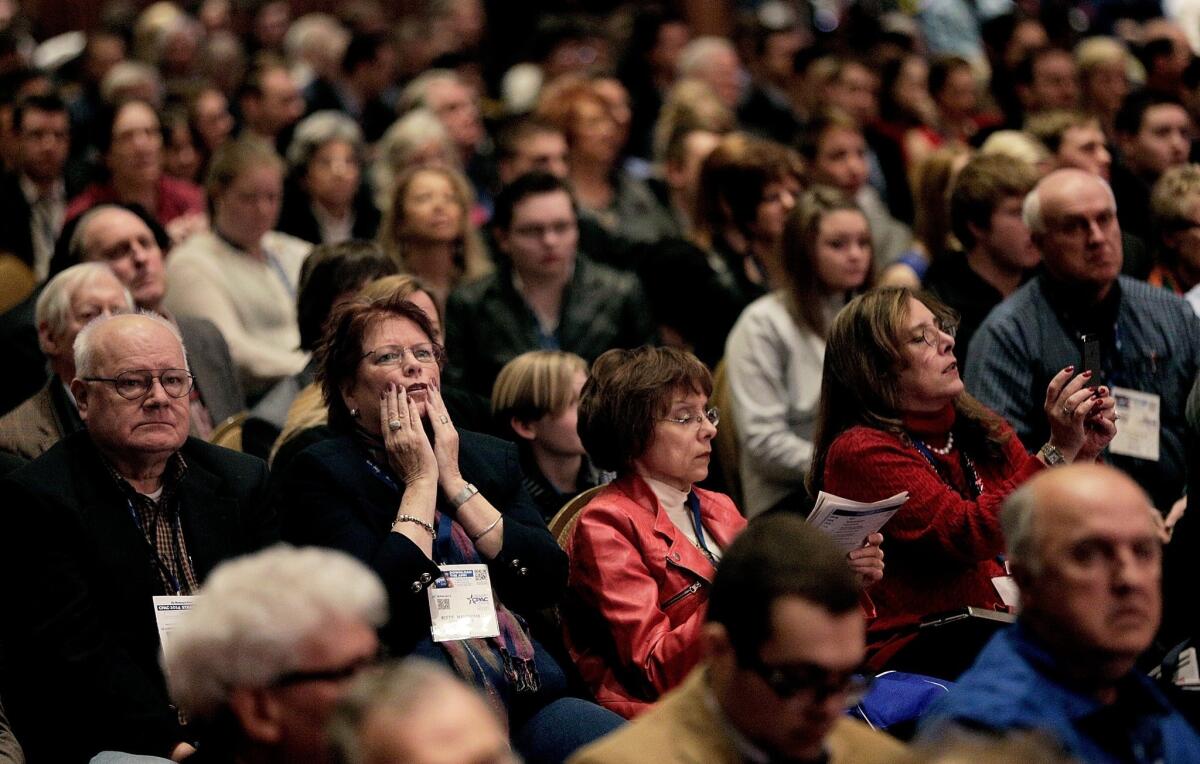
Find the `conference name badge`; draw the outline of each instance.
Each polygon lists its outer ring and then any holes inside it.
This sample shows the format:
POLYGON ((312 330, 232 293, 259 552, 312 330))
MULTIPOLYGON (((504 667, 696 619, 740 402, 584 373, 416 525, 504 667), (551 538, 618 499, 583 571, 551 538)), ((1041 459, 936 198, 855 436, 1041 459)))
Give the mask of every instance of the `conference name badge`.
POLYGON ((432 638, 436 642, 499 636, 499 628, 489 571, 486 565, 441 565, 442 576, 433 582, 427 589, 432 627, 432 638))
POLYGON ((1121 387, 1112 387, 1112 394, 1116 401, 1116 411, 1118 415, 1117 433, 1109 445, 1109 453, 1157 462, 1160 457, 1160 399, 1159 395, 1121 387))
POLYGON ((161 647, 165 651, 169 640, 170 634, 192 608, 195 600, 195 596, 183 595, 175 595, 163 596, 159 595, 152 598, 159 638, 161 647))

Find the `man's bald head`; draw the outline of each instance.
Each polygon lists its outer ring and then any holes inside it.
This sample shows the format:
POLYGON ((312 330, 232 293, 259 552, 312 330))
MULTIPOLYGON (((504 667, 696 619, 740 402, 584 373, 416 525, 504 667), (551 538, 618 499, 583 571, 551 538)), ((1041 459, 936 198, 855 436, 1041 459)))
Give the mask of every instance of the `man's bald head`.
POLYGON ((1125 474, 1108 466, 1089 464, 1056 468, 1042 473, 1013 493, 1004 505, 1001 518, 1008 547, 1008 560, 1021 591, 1021 619, 1060 656, 1079 660, 1084 670, 1094 670, 1107 679, 1122 675, 1151 643, 1160 621, 1161 541, 1154 508, 1144 490, 1125 474))
POLYGON ((1053 171, 1044 177, 1026 198, 1023 207, 1023 217, 1035 244, 1041 252, 1046 271, 1051 279, 1096 300, 1105 297, 1120 273, 1123 261, 1123 251, 1115 199, 1111 187, 1097 175, 1073 167, 1053 171))
POLYGON ((69 243, 69 251, 78 262, 103 262, 108 264, 116 275, 130 291, 139 307, 156 311, 160 306, 166 291, 166 282, 163 253, 149 225, 135 213, 119 205, 101 205, 85 213, 78 223, 69 243))

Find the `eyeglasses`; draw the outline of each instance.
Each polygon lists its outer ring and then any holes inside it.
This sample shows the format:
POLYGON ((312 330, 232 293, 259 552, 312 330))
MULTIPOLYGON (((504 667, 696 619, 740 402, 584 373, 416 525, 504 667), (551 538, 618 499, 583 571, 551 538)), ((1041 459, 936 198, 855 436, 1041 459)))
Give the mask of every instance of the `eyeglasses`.
POLYGON ((711 407, 701 412, 690 412, 681 417, 665 417, 662 421, 670 422, 682 425, 687 425, 696 424, 698 427, 704 419, 714 426, 717 426, 720 420, 720 413, 718 407, 711 407))
POLYGON ((912 338, 911 343, 915 343, 923 341, 932 348, 937 349, 941 342, 941 334, 945 334, 953 338, 957 335, 958 323, 940 322, 940 321, 933 325, 926 324, 919 327, 920 335, 912 338))
POLYGON ((362 671, 374 665, 379 659, 378 655, 373 654, 368 656, 361 657, 343 666, 330 669, 306 671, 295 671, 286 673, 273 680, 272 687, 286 687, 309 682, 341 682, 352 678, 362 671))
POLYGON ((429 365, 438 363, 442 352, 441 347, 434 343, 422 343, 407 347, 396 345, 386 345, 364 353, 360 358, 370 358, 373 365, 378 366, 397 366, 402 363, 406 352, 412 355, 413 359, 419 363, 429 365))
POLYGON ((756 657, 745 665, 763 680, 775 695, 782 700, 789 700, 801 695, 806 703, 819 704, 836 695, 843 695, 843 705, 848 708, 858 704, 870 689, 873 678, 862 674, 858 669, 842 672, 831 672, 824 668, 813 664, 796 664, 785 666, 768 666, 756 657))
POLYGON ((103 382, 112 385, 120 396, 129 400, 137 400, 151 391, 155 379, 157 379, 168 396, 175 398, 186 397, 191 391, 194 384, 194 375, 184 369, 165 369, 156 374, 150 370, 127 370, 112 378, 92 377, 83 377, 84 382, 103 382))

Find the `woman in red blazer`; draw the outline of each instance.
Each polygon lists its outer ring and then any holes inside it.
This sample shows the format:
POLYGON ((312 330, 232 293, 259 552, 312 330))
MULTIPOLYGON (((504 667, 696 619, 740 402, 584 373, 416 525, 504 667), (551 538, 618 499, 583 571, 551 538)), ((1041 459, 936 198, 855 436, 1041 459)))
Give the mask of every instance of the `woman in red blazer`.
MULTIPOLYGON (((747 523, 729 497, 693 486, 706 477, 719 413, 708 405, 713 383, 708 370, 694 355, 678 349, 645 347, 637 350, 611 350, 597 359, 581 396, 578 425, 583 444, 597 466, 618 472, 618 479, 597 494, 582 512, 568 543, 570 596, 564 610, 568 649, 600 704, 630 719, 664 693, 680 683, 701 658, 699 633, 705 617, 708 591, 723 552, 747 523)), ((850 561, 867 585, 883 576, 878 536, 871 545, 850 553, 850 561)))

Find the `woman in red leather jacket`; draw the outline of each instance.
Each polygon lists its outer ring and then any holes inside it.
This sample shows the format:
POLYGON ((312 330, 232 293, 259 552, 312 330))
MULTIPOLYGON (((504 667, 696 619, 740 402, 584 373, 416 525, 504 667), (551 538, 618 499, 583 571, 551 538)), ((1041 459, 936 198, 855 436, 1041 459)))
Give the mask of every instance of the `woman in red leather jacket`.
MULTIPOLYGON (((569 597, 563 611, 570 654, 601 705, 631 719, 680 682, 701 659, 700 630, 705 618, 708 590, 723 552, 747 523, 728 496, 693 486, 706 477, 719 413, 708 405, 713 383, 709 371, 694 355, 674 348, 647 348, 609 351, 596 360, 581 397, 578 427, 583 444, 597 466, 618 472, 618 478, 594 497, 581 514, 569 540, 569 597)), ((875 536, 871 544, 850 553, 850 562, 867 586, 883 577, 881 537, 875 536)))

